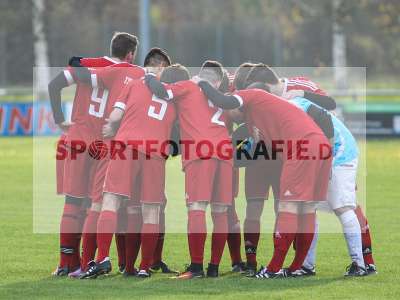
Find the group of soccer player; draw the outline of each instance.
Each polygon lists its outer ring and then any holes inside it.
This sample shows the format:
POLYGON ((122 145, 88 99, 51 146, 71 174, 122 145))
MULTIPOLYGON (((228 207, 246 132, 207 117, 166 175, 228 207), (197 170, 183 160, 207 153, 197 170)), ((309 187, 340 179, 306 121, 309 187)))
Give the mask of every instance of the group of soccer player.
POLYGON ((146 56, 143 68, 134 64, 138 43, 136 36, 126 33, 114 33, 110 47, 111 57, 88 58, 72 57, 68 66, 49 83, 49 94, 55 122, 63 131, 57 146, 57 192, 66 196, 60 227, 60 260, 53 275, 80 278, 96 278, 111 272, 110 249, 114 235, 117 247, 119 271, 126 277, 149 278, 153 272, 176 274, 177 280, 219 276, 219 267, 224 249, 228 243, 233 271, 255 278, 284 278, 316 275, 316 248, 318 235, 317 208, 333 211, 341 222, 351 261, 345 276, 363 276, 376 273, 372 252, 368 223, 356 199, 356 177, 359 151, 354 137, 332 111, 337 107, 335 101, 306 77, 280 78, 273 69, 262 63, 245 63, 239 66, 232 77, 218 61, 205 61, 193 78, 187 68, 179 64, 173 64, 165 50, 153 47, 146 56), (185 197, 188 219, 186 231, 191 264, 182 272, 171 270, 162 257, 165 234, 165 210, 167 203, 165 192, 166 159, 179 153, 182 159, 182 168, 185 174, 185 197), (260 218, 271 187, 274 195, 276 220, 273 238, 273 256, 266 267, 258 267, 257 252, 260 236, 260 218), (235 208, 239 182, 239 167, 245 170, 246 215, 242 229, 235 208), (76 85, 71 121, 66 121, 61 107, 61 91, 70 85, 76 85), (204 270, 204 250, 207 233, 205 214, 210 203, 213 226, 211 242, 211 255, 206 274, 204 270), (288 268, 282 267, 292 243, 296 255, 288 268), (242 260, 242 231, 246 260, 242 260), (140 262, 136 263, 140 251, 140 262))

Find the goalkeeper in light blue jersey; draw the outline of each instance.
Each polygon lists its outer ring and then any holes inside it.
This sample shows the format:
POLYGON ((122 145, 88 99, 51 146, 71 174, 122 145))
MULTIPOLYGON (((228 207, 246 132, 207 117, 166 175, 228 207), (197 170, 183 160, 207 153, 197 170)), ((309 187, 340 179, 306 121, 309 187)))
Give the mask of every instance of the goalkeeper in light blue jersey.
MULTIPOLYGON (((332 171, 328 189, 327 202, 331 211, 332 209, 341 222, 350 257, 352 261, 345 275, 356 275, 361 276, 367 274, 363 258, 360 224, 355 213, 356 203, 356 178, 359 152, 356 140, 346 126, 333 114, 324 110, 319 106, 304 98, 296 97, 289 101, 310 115, 318 124, 318 118, 314 118, 309 110, 323 111, 323 116, 329 116, 332 122, 333 128, 333 133, 332 144, 333 152, 332 171)), ((293 273, 301 276, 305 273, 315 272, 316 247, 318 236, 318 231, 316 231, 313 242, 301 270, 293 273)))

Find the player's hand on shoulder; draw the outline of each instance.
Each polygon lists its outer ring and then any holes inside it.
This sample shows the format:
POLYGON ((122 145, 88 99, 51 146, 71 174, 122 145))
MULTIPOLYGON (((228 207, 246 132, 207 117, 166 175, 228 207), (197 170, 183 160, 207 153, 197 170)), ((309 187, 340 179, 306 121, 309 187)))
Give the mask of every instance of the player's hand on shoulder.
POLYGON ((57 125, 63 132, 67 132, 69 128, 75 124, 75 123, 69 121, 65 121, 61 123, 58 123, 57 125))
POLYGON ((79 56, 74 56, 70 58, 68 62, 68 65, 74 67, 82 67, 81 62, 80 62, 83 57, 79 56))
POLYGON ((203 81, 203 79, 196 75, 192 77, 191 80, 193 82, 196 84, 197 84, 201 81, 203 81))
POLYGON ((291 90, 284 93, 283 98, 284 98, 289 100, 297 97, 304 97, 304 91, 302 90, 291 90))

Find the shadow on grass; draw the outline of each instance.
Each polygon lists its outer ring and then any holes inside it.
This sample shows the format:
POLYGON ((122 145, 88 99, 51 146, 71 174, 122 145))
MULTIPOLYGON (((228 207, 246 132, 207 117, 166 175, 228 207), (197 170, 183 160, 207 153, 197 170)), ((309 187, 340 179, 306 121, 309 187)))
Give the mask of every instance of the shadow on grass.
POLYGON ((17 298, 21 299, 66 298, 74 299, 81 298, 91 298, 102 299, 117 298, 119 299, 136 297, 141 298, 147 298, 168 297, 175 298, 179 297, 192 298, 204 298, 217 296, 229 298, 237 297, 241 294, 253 294, 266 292, 271 293, 276 292, 281 293, 286 291, 302 289, 310 289, 314 287, 320 287, 338 281, 344 281, 344 277, 324 278, 313 277, 298 279, 294 278, 269 280, 260 280, 247 278, 238 274, 227 273, 216 279, 208 279, 180 280, 172 279, 166 275, 156 274, 151 279, 125 278, 119 275, 113 275, 100 277, 95 280, 81 280, 65 278, 54 278, 50 277, 35 281, 24 281, 0 286, 0 298, 4 299, 17 298))

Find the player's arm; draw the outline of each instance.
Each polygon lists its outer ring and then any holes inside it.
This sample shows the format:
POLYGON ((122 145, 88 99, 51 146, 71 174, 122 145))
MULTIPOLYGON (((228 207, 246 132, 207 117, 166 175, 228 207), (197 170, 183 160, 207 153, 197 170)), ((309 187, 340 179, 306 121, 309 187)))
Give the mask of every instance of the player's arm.
POLYGON ((114 136, 118 130, 120 126, 120 124, 125 113, 126 105, 130 92, 131 88, 131 84, 127 84, 122 90, 115 103, 112 111, 108 119, 106 119, 106 123, 103 127, 102 131, 103 137, 108 138, 110 138, 114 136))
POLYGON ((226 95, 221 92, 213 87, 211 84, 205 81, 200 81, 198 84, 207 98, 216 106, 223 109, 230 110, 238 108, 242 106, 242 101, 240 97, 237 97, 233 95, 226 95))
POLYGON ((74 80, 69 70, 65 70, 59 73, 48 85, 48 91, 50 99, 51 108, 52 110, 55 123, 59 126, 61 130, 66 131, 73 123, 65 121, 64 114, 62 110, 61 97, 61 91, 66 87, 73 84, 74 80))
POLYGON ((300 97, 305 98, 310 101, 327 110, 332 110, 336 109, 336 102, 332 97, 318 93, 302 90, 291 90, 286 93, 285 98, 288 99, 292 99, 296 97, 300 97))
POLYGON ((91 82, 91 73, 89 69, 81 64, 81 61, 82 57, 71 57, 69 61, 69 65, 73 68, 75 77, 76 77, 77 81, 82 82, 80 83, 90 84, 91 82))
POLYGON ((170 100, 171 100, 171 98, 165 86, 152 74, 146 74, 144 79, 145 83, 152 93, 157 97, 161 99, 170 100))

